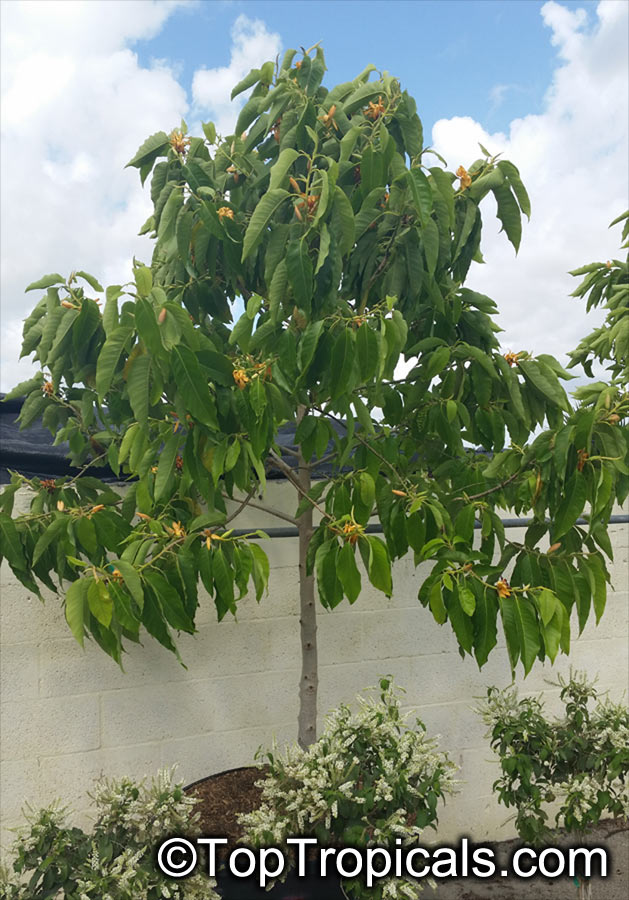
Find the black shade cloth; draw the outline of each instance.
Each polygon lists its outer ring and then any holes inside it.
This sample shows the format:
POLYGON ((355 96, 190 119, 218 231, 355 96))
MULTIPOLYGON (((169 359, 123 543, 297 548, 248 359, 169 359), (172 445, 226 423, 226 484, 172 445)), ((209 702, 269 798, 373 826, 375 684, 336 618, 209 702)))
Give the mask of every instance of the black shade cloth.
MULTIPOLYGON (((10 482, 10 470, 17 471, 28 477, 50 478, 76 474, 77 469, 71 466, 67 458, 68 448, 66 443, 53 446, 53 438, 49 431, 38 421, 25 431, 20 431, 16 421, 23 403, 22 399, 4 401, 4 394, 0 394, 0 485, 10 482)), ((281 448, 295 448, 294 441, 296 426, 292 424, 280 427, 276 442, 281 448)), ((107 466, 93 470, 93 474, 105 481, 118 481, 116 476, 107 466)), ((331 473, 331 466, 325 463, 317 468, 315 477, 324 477, 331 473)), ((284 479, 284 475, 277 468, 271 468, 266 475, 270 479, 284 479)), ((282 453, 283 459, 292 467, 296 467, 296 459, 291 453, 282 453)), ((331 422, 338 434, 345 433, 342 424, 331 422)), ((332 441, 327 449, 332 451, 332 441)))

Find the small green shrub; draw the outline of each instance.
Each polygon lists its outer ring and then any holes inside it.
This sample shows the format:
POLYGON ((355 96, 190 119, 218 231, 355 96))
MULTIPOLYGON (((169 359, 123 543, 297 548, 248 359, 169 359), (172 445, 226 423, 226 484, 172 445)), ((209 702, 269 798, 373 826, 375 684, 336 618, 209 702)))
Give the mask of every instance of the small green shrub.
POLYGON ((188 833, 198 817, 192 812, 196 800, 185 795, 180 784, 173 784, 171 771, 162 771, 148 782, 135 782, 127 778, 115 781, 100 779, 90 797, 97 813, 92 832, 68 825, 66 810, 56 805, 27 814, 28 826, 15 842, 12 870, 0 871, 0 899, 5 900, 155 900, 219 900, 212 881, 200 873, 177 883, 161 873, 155 862, 155 847, 165 836, 188 833))
POLYGON ((494 785, 501 803, 516 810, 516 827, 519 835, 528 842, 540 843, 549 837, 549 816, 544 807, 557 800, 561 803, 554 817, 554 824, 571 832, 587 832, 605 816, 626 817, 629 813, 629 708, 598 698, 598 690, 581 674, 571 673, 569 680, 559 679, 560 695, 566 711, 561 719, 546 718, 543 702, 530 696, 519 700, 515 686, 501 691, 493 687, 488 688, 487 699, 478 710, 490 728, 491 746, 499 756, 502 773, 494 785), (591 709, 590 701, 597 701, 591 709))
MULTIPOLYGON (((401 691, 383 678, 377 697, 359 698, 359 709, 355 714, 344 704, 328 715, 322 736, 306 750, 294 744, 280 754, 274 749, 257 754, 268 765, 269 773, 259 784, 263 792, 261 805, 256 811, 240 816, 240 822, 246 828, 245 840, 255 846, 279 845, 288 837, 300 835, 316 837, 320 845, 364 847, 392 845, 397 837, 406 846, 416 841, 426 828, 437 826, 437 803, 453 790, 454 765, 445 754, 437 750, 436 741, 426 737, 424 724, 417 718, 412 727, 407 724, 408 716, 401 713, 401 691)), ((417 881, 387 878, 368 889, 358 878, 343 881, 344 889, 350 898, 406 898, 414 900, 421 889, 417 881)))

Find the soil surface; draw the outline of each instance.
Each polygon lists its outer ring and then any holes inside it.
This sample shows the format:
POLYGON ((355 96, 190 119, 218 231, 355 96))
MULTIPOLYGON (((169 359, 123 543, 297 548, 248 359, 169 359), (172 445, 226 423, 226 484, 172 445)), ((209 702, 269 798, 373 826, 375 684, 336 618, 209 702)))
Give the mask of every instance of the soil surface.
MULTIPOLYGON (((510 857, 521 842, 513 840, 487 844, 495 853, 497 873, 492 879, 460 878, 438 881, 435 892, 426 887, 425 900, 577 900, 577 889, 571 878, 560 877, 552 879, 537 876, 527 879, 497 874, 508 867, 510 857)), ((254 784, 264 776, 264 768, 249 767, 236 769, 204 779, 188 787, 186 792, 200 799, 197 811, 200 815, 199 835, 228 837, 231 850, 242 836, 236 815, 256 809, 261 801, 261 791, 254 784)), ((629 825, 607 819, 588 836, 588 846, 603 846, 608 853, 608 874, 606 878, 592 878, 592 900, 627 900, 629 896, 629 825)), ((297 883, 290 875, 288 882, 279 889, 278 895, 289 900, 304 900, 308 898, 327 900, 339 896, 331 883, 320 882, 314 875, 297 883)), ((275 896, 275 890, 270 894, 250 888, 247 882, 240 881, 235 892, 224 893, 225 897, 241 900, 275 896)), ((553 846, 566 847, 577 846, 574 838, 558 832, 553 846)))

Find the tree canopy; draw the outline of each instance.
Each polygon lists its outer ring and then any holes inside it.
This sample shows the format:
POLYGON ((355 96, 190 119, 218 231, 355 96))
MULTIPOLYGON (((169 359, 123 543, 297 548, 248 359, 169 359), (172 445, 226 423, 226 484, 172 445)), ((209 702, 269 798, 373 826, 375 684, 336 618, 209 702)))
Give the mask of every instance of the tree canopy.
POLYGON ((579 295, 589 295, 589 306, 605 301, 614 325, 595 332, 573 353, 572 364, 610 363, 611 379, 582 386, 571 399, 563 384, 572 377, 557 360, 532 348, 509 353, 500 348, 495 301, 464 285, 473 261, 481 263, 482 201, 491 193, 506 238, 517 251, 530 203, 516 166, 482 148, 480 158, 454 172, 425 143, 415 102, 394 77, 369 66, 355 79, 326 90, 324 54, 319 46, 252 71, 231 93, 250 92, 232 135, 219 136, 211 122, 203 126, 204 136, 188 136, 186 127, 149 136, 129 163, 149 185, 154 211, 141 230, 155 241, 149 266, 134 260, 134 283, 106 287, 103 309, 93 295, 104 292, 95 277, 83 271, 45 276, 28 287, 42 296, 25 323, 22 355, 33 354, 42 371, 11 394, 26 397, 19 420, 25 429, 40 417, 80 470, 75 477, 41 481, 16 475, 1 496, 2 551, 18 579, 34 592, 63 585, 66 619, 80 644, 88 634, 119 663, 125 641, 139 641, 142 627, 173 652, 176 632, 194 632, 199 580, 212 597, 220 620, 251 590, 261 600, 270 571, 259 533, 238 537, 231 530, 230 498, 242 509, 264 494, 269 467, 280 468, 300 495, 295 515, 307 580, 326 609, 357 600, 365 577, 388 596, 393 591, 392 562, 408 553, 433 567, 419 589, 419 600, 439 623, 453 627, 460 649, 483 665, 496 642, 500 616, 513 669, 570 650, 570 614, 576 605, 580 630, 591 613, 602 616, 609 577, 605 559, 612 554, 607 527, 614 502, 625 500, 628 488, 626 417, 627 263, 617 260, 588 267, 579 295), (523 542, 511 540, 499 519, 502 510, 532 517, 523 542), (278 427, 296 421, 295 468, 277 445, 278 427), (12 517, 14 494, 24 484, 34 492, 29 513, 12 517), (128 484, 123 496, 96 477, 105 464, 128 484), (374 515, 383 527, 383 540, 365 530, 374 515), (317 467, 325 458, 333 474, 317 481, 317 467), (398 374, 401 360, 413 363, 406 375, 398 374))

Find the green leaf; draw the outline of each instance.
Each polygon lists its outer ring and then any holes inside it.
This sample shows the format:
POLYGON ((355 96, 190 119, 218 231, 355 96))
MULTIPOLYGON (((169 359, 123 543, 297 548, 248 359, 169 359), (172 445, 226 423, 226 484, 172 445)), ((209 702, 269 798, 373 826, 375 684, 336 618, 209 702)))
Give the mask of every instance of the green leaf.
POLYGON ((313 267, 309 256, 307 244, 301 240, 290 241, 286 249, 286 264, 289 281, 293 290, 296 305, 307 313, 310 313, 313 289, 313 267))
POLYGON ((542 589, 536 597, 537 606, 539 610, 543 625, 547 626, 555 614, 557 599, 554 593, 548 589, 542 589))
POLYGON ((120 571, 123 578, 125 585, 136 602, 139 608, 142 609, 144 604, 144 592, 141 578, 139 574, 132 564, 125 560, 117 560, 111 564, 120 571))
POLYGON ((270 566, 268 558, 260 546, 250 541, 249 546, 253 560, 252 578, 253 578, 256 591, 256 598, 259 603, 264 592, 267 588, 270 571, 270 566))
POLYGON ((570 412, 570 407, 565 392, 552 371, 535 360, 518 360, 518 367, 522 372, 525 378, 552 403, 565 411, 570 412))
POLYGON ((536 614, 532 602, 524 597, 514 596, 502 600, 512 602, 514 619, 518 634, 522 662, 524 667, 525 675, 529 672, 540 650, 539 628, 536 614))
POLYGON ((244 237, 242 255, 243 262, 261 239, 265 230, 282 203, 290 196, 289 192, 283 189, 273 189, 264 194, 258 203, 252 215, 244 237))
POLYGON ((356 332, 356 350, 358 357, 361 376, 363 383, 369 382, 373 377, 378 369, 379 361, 379 356, 378 341, 375 332, 367 323, 363 323, 356 332))
POLYGON ((425 226, 431 214, 433 203, 433 198, 432 191, 428 179, 422 170, 416 167, 410 170, 407 177, 414 205, 423 227, 425 226))
POLYGON ((298 151, 293 148, 285 148, 280 153, 271 170, 269 190, 273 190, 283 187, 283 183, 288 177, 289 170, 299 155, 298 151))
POLYGON ((430 356, 426 372, 426 376, 431 379, 440 373, 447 366, 450 361, 450 348, 442 346, 437 348, 436 348, 430 356))
POLYGON ((146 581, 153 590, 161 607, 167 622, 175 629, 189 633, 195 633, 194 624, 186 612, 181 598, 178 592, 166 578, 154 569, 148 569, 145 576, 146 581))
POLYGON ((107 586, 102 579, 91 580, 87 592, 88 605, 92 614, 105 628, 109 628, 112 620, 113 608, 113 602, 108 590, 107 586))
POLYGON ((354 549, 347 541, 341 549, 338 555, 336 564, 338 576, 341 582, 345 594, 352 605, 359 596, 361 588, 361 577, 355 561, 354 549))
POLYGON ((427 270, 430 275, 434 275, 436 269, 439 253, 439 233, 438 226, 430 217, 422 228, 421 235, 427 270))
POLYGON ((442 591, 442 583, 440 578, 437 578, 431 588, 429 595, 429 605, 435 620, 438 624, 444 624, 447 619, 447 611, 443 600, 442 591))
POLYGON ((234 608, 234 581, 233 574, 225 559, 224 553, 220 547, 216 547, 212 553, 212 572, 214 579, 216 590, 215 604, 216 603, 219 620, 222 619, 227 612, 234 608))
POLYGON ((251 87, 259 81, 261 77, 261 72, 259 68, 254 68, 249 71, 249 73, 232 89, 231 96, 232 101, 237 96, 251 87))
POLYGON ((459 589, 459 599, 461 607, 467 616, 471 616, 474 614, 476 607, 476 599, 474 593, 467 587, 463 587, 459 589))
POLYGON ((474 629, 474 653, 479 669, 485 664, 492 649, 496 646, 497 640, 496 620, 497 614, 497 604, 494 592, 483 587, 476 595, 476 608, 473 621, 474 629))
POLYGON ((99 354, 96 366, 95 386, 101 402, 108 392, 125 345, 130 335, 130 329, 124 326, 118 326, 104 343, 99 354))
POLYGON ((142 426, 146 427, 148 419, 149 401, 149 392, 151 361, 149 356, 143 354, 135 358, 132 363, 127 375, 127 389, 131 406, 136 419, 142 426))
POLYGON ((323 320, 319 319, 308 324, 302 335, 298 351, 298 363, 302 376, 306 373, 312 361, 321 335, 323 331, 324 325, 323 320))
POLYGON ((554 517, 553 538, 556 541, 568 532, 573 526, 583 511, 587 497, 587 486, 585 478, 581 472, 575 472, 573 476, 567 483, 564 497, 554 517))
POLYGON ((60 274, 55 273, 44 276, 31 284, 24 290, 27 292, 34 290, 45 289, 52 286, 65 283, 65 279, 60 274))
POLYGON ((147 138, 138 150, 133 158, 127 163, 125 167, 133 167, 140 168, 145 165, 154 161, 157 157, 166 153, 169 148, 169 136, 164 132, 160 131, 147 138))
POLYGON ((205 137, 209 144, 213 145, 216 140, 216 130, 215 126, 213 122, 209 122, 205 123, 202 123, 202 127, 205 137))
POLYGON ((80 578, 70 585, 65 595, 65 614, 66 620, 75 638, 82 648, 84 645, 84 625, 86 613, 87 593, 92 579, 80 578))
POLYGON ((178 390, 192 416, 205 425, 218 430, 218 425, 214 403, 207 382, 199 366, 196 356, 187 346, 181 344, 174 347, 171 352, 172 356, 173 371, 176 379, 178 390))
POLYGON ((60 515, 53 519, 46 529, 40 536, 35 546, 32 559, 32 566, 35 566, 48 547, 52 542, 60 539, 63 534, 67 533, 68 521, 68 517, 64 515, 60 515))
POLYGON ((337 185, 335 190, 334 199, 333 233, 336 241, 338 251, 341 256, 345 255, 353 248, 355 241, 355 223, 352 205, 342 189, 337 185))
POLYGON ((23 397, 28 395, 37 389, 41 389, 44 379, 43 374, 39 371, 35 376, 18 384, 5 395, 2 402, 5 402, 23 397))
POLYGON ((358 477, 358 481, 361 501, 368 510, 372 509, 375 499, 375 482, 371 475, 367 472, 361 472, 358 477))
POLYGON ((343 588, 338 576, 337 565, 339 550, 336 540, 325 541, 317 550, 315 560, 316 580, 321 602, 326 608, 331 609, 338 605, 343 596, 343 588))
POLYGON ((176 458, 178 451, 180 439, 179 435, 175 433, 171 435, 166 441, 162 449, 159 457, 158 468, 155 478, 154 493, 156 502, 160 501, 166 493, 174 467, 176 458))
POLYGON ((331 364, 332 382, 330 394, 333 400, 350 389, 349 382, 354 360, 354 334, 348 327, 344 327, 333 345, 331 355, 331 364))
POLYGON ((80 270, 75 272, 75 275, 85 280, 90 286, 94 291, 102 293, 104 289, 95 277, 84 271, 80 270))
POLYGON ((392 593, 391 564, 388 552, 384 543, 378 538, 372 535, 367 535, 366 539, 369 545, 369 550, 368 573, 369 579, 373 586, 382 591, 390 597, 392 593))
POLYGON ((166 201, 160 217, 158 229, 158 234, 160 241, 166 242, 171 238, 176 236, 176 228, 177 218, 184 202, 183 191, 178 186, 174 186, 166 201))
POLYGON ((141 266, 135 269, 134 276, 137 289, 141 297, 148 297, 153 287, 153 281, 151 269, 145 266, 141 266))
POLYGON ((520 209, 510 187, 506 183, 493 188, 493 192, 497 203, 497 216, 501 222, 508 239, 512 244, 516 252, 518 251, 521 239, 522 230, 520 209))
POLYGON ((26 571, 27 567, 20 538, 12 518, 4 513, 0 514, 0 530, 2 538, 2 542, 0 545, 0 554, 8 560, 12 567, 16 569, 26 571))

